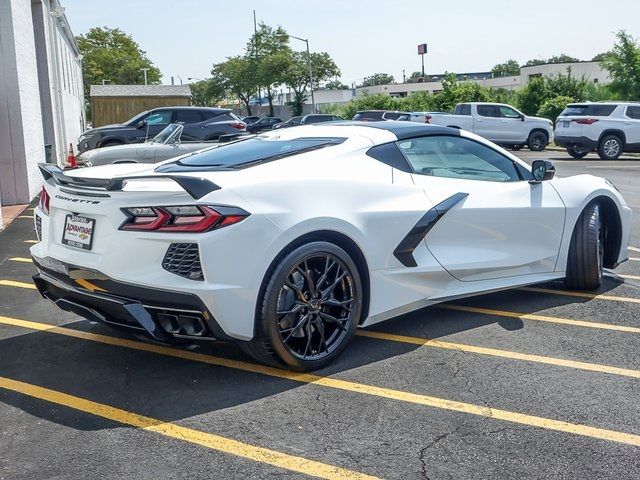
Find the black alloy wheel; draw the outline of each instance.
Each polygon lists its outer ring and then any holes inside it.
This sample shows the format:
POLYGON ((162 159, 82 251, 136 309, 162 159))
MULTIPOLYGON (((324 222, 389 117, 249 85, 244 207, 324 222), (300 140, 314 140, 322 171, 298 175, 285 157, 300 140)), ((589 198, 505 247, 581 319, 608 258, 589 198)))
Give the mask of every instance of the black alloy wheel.
POLYGON ((362 283, 356 266, 347 253, 336 245, 325 242, 313 242, 299 247, 287 255, 277 266, 268 281, 265 291, 261 314, 256 320, 256 331, 253 341, 243 344, 243 349, 263 363, 280 366, 285 365, 290 368, 301 371, 312 370, 327 364, 340 354, 354 334, 360 318, 362 309, 362 283))

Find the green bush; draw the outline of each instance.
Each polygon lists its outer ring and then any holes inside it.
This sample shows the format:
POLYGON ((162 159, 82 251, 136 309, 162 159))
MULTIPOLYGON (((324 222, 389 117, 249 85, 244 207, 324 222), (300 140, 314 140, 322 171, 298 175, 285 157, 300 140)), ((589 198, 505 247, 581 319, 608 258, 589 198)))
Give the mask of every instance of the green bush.
POLYGON ((560 113, 565 109, 568 104, 574 102, 574 100, 572 97, 564 96, 555 96, 555 97, 547 99, 540 107, 537 113, 538 116, 546 118, 555 122, 560 113))

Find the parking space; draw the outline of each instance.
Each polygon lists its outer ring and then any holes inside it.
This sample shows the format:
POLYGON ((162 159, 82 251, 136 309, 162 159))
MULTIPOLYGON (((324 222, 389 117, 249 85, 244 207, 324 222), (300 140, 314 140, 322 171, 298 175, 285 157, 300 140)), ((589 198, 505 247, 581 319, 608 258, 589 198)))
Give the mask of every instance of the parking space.
MULTIPOLYGON (((29 281, 34 271, 27 252, 34 235, 30 219, 18 217, 0 236, 0 472, 0 479, 67 478, 432 478, 640 478, 640 356, 640 224, 636 216, 632 236, 633 258, 608 275, 600 292, 576 296, 557 282, 487 295, 423 309, 358 332, 348 351, 329 367, 309 375, 256 365, 234 345, 219 343, 180 348, 153 343, 62 312, 40 297, 29 281)), ((607 177, 618 187, 636 213, 640 210, 640 161, 634 157, 609 163, 591 159, 576 161, 559 152, 516 152, 525 159, 552 158, 560 175, 590 173, 607 177)))

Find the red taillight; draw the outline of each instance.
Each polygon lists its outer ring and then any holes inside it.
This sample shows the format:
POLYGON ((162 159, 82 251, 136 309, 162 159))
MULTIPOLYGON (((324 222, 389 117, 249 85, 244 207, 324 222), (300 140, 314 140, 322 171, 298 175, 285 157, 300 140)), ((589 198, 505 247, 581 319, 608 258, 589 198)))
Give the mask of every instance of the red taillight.
POLYGON ((234 122, 229 124, 232 127, 241 130, 245 130, 246 128, 246 124, 242 122, 234 122))
POLYGON ((590 125, 598 121, 598 119, 592 118, 584 118, 582 119, 574 119, 573 121, 579 124, 583 124, 590 125))
POLYGON ((430 116, 432 115, 425 115, 425 120, 424 122, 428 124, 429 124, 432 117, 430 116))
POLYGON ((39 206, 43 213, 48 214, 49 214, 50 201, 50 197, 45 188, 43 186, 42 189, 40 196, 39 202, 39 206))
POLYGON ((250 216, 248 212, 236 207, 218 207, 188 205, 184 206, 142 207, 122 208, 123 212, 128 216, 120 228, 121 230, 199 233, 228 226, 239 222, 250 216))

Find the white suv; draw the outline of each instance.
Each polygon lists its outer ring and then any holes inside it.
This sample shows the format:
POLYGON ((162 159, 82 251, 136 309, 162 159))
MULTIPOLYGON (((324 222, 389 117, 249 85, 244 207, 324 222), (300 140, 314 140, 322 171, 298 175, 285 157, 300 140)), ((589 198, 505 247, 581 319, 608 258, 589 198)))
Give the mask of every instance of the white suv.
POLYGON ((615 160, 624 152, 640 152, 640 104, 632 102, 603 102, 593 103, 592 102, 569 104, 557 119, 555 131, 555 144, 567 148, 567 152, 574 158, 582 158, 595 149, 602 160, 615 160))

